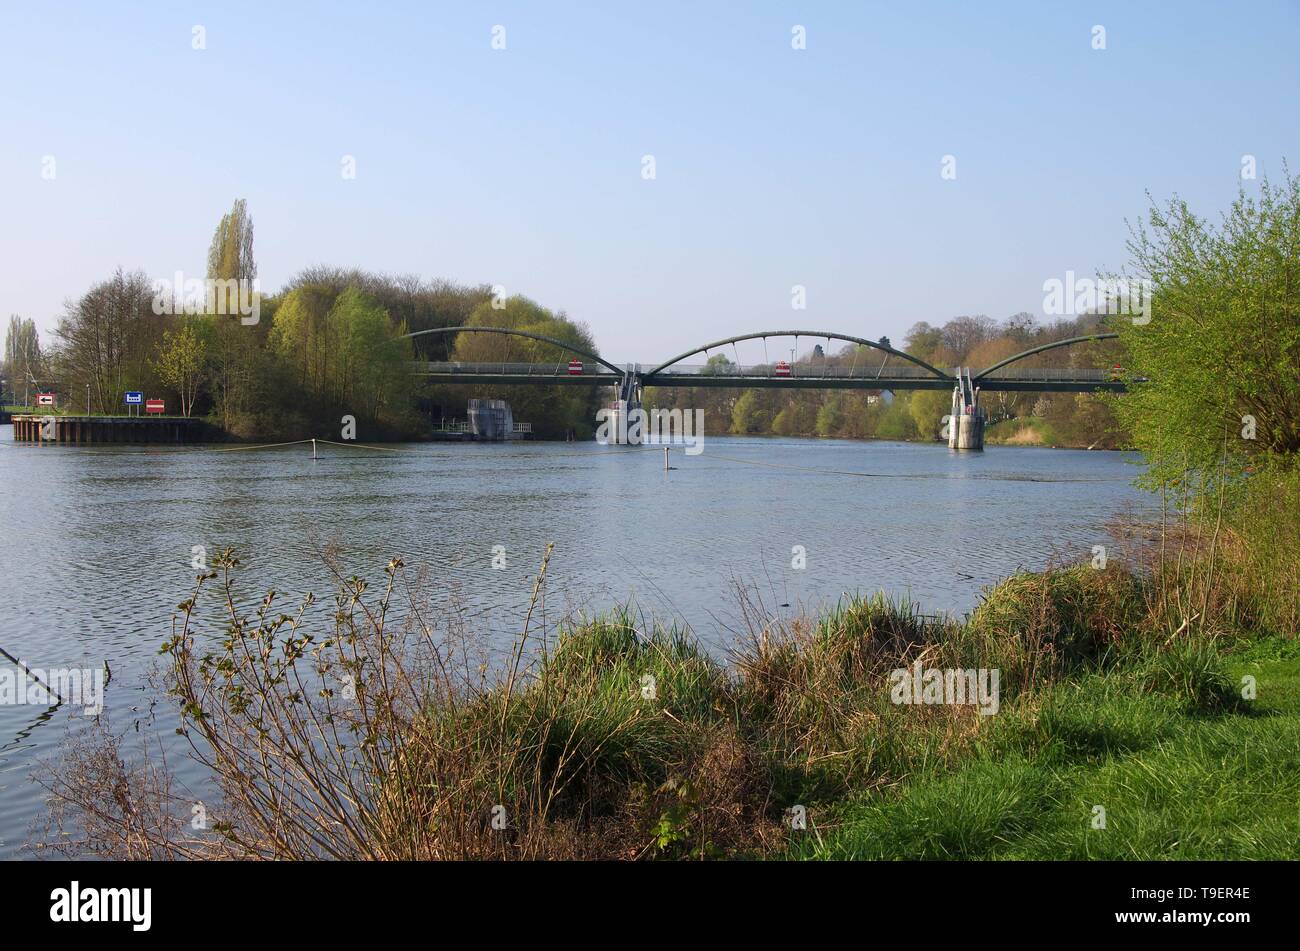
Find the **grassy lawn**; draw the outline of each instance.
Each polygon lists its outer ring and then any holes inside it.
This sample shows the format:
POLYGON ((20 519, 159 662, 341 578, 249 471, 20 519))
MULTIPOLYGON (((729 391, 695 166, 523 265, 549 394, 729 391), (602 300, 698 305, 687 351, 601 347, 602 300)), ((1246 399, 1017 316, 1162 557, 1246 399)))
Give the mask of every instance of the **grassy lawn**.
POLYGON ((1003 711, 966 767, 944 775, 916 775, 894 788, 839 805, 818 816, 810 811, 809 830, 793 850, 794 857, 837 859, 1295 859, 1300 846, 1300 641, 1267 639, 1228 657, 1225 669, 1237 690, 1245 674, 1257 679, 1257 698, 1234 709, 1213 709, 1168 683, 1153 689, 1140 670, 1093 674, 1057 687, 1032 705, 1003 711), (1093 828, 1096 806, 1104 808, 1105 828, 1093 828))

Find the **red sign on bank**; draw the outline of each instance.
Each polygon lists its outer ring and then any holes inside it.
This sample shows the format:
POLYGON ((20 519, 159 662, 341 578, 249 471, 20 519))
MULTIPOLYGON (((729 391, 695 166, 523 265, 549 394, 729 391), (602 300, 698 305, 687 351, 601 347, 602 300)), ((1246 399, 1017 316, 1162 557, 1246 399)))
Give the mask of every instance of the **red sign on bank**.
POLYGON ((145 406, 146 413, 155 413, 162 414, 165 410, 165 401, 158 399, 151 399, 146 401, 145 406))

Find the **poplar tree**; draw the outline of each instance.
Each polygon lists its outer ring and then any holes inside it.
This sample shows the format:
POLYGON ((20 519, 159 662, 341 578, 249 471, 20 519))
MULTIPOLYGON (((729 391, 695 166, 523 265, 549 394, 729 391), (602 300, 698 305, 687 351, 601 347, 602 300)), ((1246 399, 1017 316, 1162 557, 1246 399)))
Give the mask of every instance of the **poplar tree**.
POLYGON ((223 216, 214 233, 208 254, 207 275, 208 279, 245 279, 250 281, 256 277, 257 271, 253 253, 253 222, 248 214, 246 199, 238 199, 234 203, 230 212, 223 216))
MULTIPOLYGON (((244 326, 228 309, 226 315, 208 315, 210 331, 207 344, 207 376, 216 413, 221 425, 229 430, 258 403, 259 397, 256 368, 264 335, 256 332, 256 328, 244 326)), ((253 224, 244 199, 237 199, 227 214, 223 215, 214 233, 208 254, 207 273, 208 280, 253 280, 257 273, 253 250, 253 224)))
POLYGON ((24 319, 17 315, 11 315, 5 342, 5 365, 4 370, 7 382, 15 397, 20 387, 20 381, 29 382, 41 376, 41 353, 38 333, 34 320, 24 319))

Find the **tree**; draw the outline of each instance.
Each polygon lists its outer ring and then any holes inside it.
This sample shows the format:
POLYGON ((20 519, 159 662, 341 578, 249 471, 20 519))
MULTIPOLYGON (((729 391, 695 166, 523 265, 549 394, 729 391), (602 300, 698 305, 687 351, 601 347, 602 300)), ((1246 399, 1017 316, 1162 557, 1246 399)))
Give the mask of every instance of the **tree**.
POLYGON ((910 400, 902 394, 897 394, 893 401, 881 410, 876 425, 875 436, 882 439, 905 440, 917 436, 917 428, 910 410, 910 400))
POLYGON ((817 412, 811 405, 804 402, 796 402, 783 408, 772 418, 771 431, 782 436, 808 435, 816 431, 817 412))
POLYGON ((746 390, 735 403, 732 414, 732 432, 739 434, 758 434, 770 432, 773 415, 770 409, 766 405, 756 390, 746 390))
POLYGON ((406 413, 410 396, 410 362, 415 355, 404 323, 394 324, 386 310, 370 295, 352 286, 333 297, 331 288, 304 284, 291 291, 276 307, 270 337, 271 348, 291 368, 299 384, 316 403, 374 422, 406 413))
POLYGON ((21 381, 24 394, 24 403, 30 386, 43 376, 39 336, 34 320, 24 319, 17 315, 11 315, 5 341, 4 376, 15 398, 21 381))
POLYGON ((374 299, 354 287, 340 295, 329 315, 328 323, 338 343, 336 360, 330 382, 330 395, 338 406, 356 416, 373 420, 380 420, 386 410, 404 411, 409 395, 410 362, 413 358, 413 349, 404 324, 393 326, 387 313, 374 299))
POLYGON ((997 335, 997 324, 992 318, 982 315, 956 317, 946 323, 942 331, 942 344, 963 359, 977 345, 997 335))
POLYGON ((160 380, 177 390, 180 399, 182 414, 187 417, 191 414, 206 364, 207 354, 207 341, 194 322, 187 321, 177 328, 165 331, 157 360, 155 364, 160 380))
MULTIPOLYGON (((558 385, 545 387, 538 386, 457 388, 454 392, 458 400, 474 396, 509 400, 516 421, 532 423, 533 432, 541 436, 562 436, 571 430, 581 437, 594 433, 601 396, 595 387, 558 385)), ((467 325, 511 329, 551 338, 587 353, 597 353, 589 328, 568 319, 563 312, 553 312, 522 296, 514 296, 496 308, 489 302, 481 303, 470 316, 467 325)), ((549 364, 557 368, 565 367, 575 353, 546 342, 521 336, 486 333, 463 333, 456 336, 452 357, 456 361, 504 363, 515 362, 549 364)))
POLYGON ((942 417, 951 413, 952 396, 949 390, 926 390, 913 393, 908 407, 917 432, 924 439, 937 439, 940 433, 942 417))
MULTIPOLYGON (((221 426, 228 431, 245 428, 243 421, 258 402, 264 360, 263 344, 266 331, 242 323, 235 315, 239 311, 228 298, 217 314, 210 314, 205 328, 207 361, 206 371, 215 411, 221 426)), ((223 216, 215 230, 208 253, 207 276, 210 281, 253 281, 258 274, 253 251, 253 223, 244 198, 233 202, 231 211, 223 216)))
POLYGON ((226 315, 213 315, 203 318, 202 324, 205 340, 206 363, 203 375, 217 422, 226 431, 243 436, 253 435, 257 430, 247 419, 266 393, 264 382, 270 361, 256 327, 243 326, 237 318, 226 315))
POLYGON ((208 279, 229 280, 254 280, 257 270, 253 254, 253 222, 247 211, 246 200, 238 199, 234 203, 230 212, 223 216, 214 233, 208 254, 207 275, 208 279))
MULTIPOLYGON (((331 302, 322 313, 327 312, 334 299, 349 287, 356 287, 376 300, 395 324, 406 323, 412 332, 467 324, 475 310, 493 297, 490 285, 467 286, 440 279, 426 281, 415 275, 379 275, 356 269, 316 266, 303 270, 290 281, 285 289, 286 295, 299 288, 311 288, 331 302)), ((419 358, 434 361, 446 361, 449 357, 455 339, 450 335, 428 335, 413 338, 419 358)))
POLYGON ((820 436, 830 436, 839 435, 844 424, 844 414, 842 410, 840 393, 831 393, 817 411, 815 426, 816 433, 820 436))
POLYGON ((723 352, 709 356, 700 371, 700 375, 728 375, 736 372, 736 366, 723 352))
POLYGON ((1287 171, 1281 184, 1260 183, 1257 197, 1248 196, 1243 188, 1218 226, 1210 225, 1175 196, 1162 207, 1152 203, 1146 225, 1135 228, 1128 244, 1138 279, 1150 280, 1153 292, 1147 319, 1113 318, 1126 352, 1125 375, 1148 378, 1112 402, 1117 414, 1150 461, 1155 482, 1182 478, 1186 470, 1212 471, 1225 454, 1241 457, 1256 451, 1292 457, 1300 450, 1300 241, 1300 181, 1287 171))
POLYGON ((1005 323, 1005 333, 1018 344, 1028 346, 1028 342, 1038 330, 1036 317, 1031 313, 1021 311, 1008 318, 1005 323))
POLYGON ((931 356, 943 342, 943 331, 924 321, 913 324, 904 339, 904 351, 921 359, 929 361, 931 356))
POLYGON ((120 267, 112 278, 95 285, 75 303, 68 301, 55 333, 59 343, 60 372, 66 384, 76 387, 90 385, 94 405, 103 413, 117 406, 125 390, 137 387, 153 373, 151 356, 169 318, 154 313, 152 284, 142 271, 126 273, 120 267))
POLYGON ((271 331, 271 344, 277 352, 292 368, 298 384, 311 393, 320 394, 326 391, 334 357, 332 344, 337 343, 330 331, 329 314, 342 291, 328 285, 301 283, 281 298, 276 309, 271 331))

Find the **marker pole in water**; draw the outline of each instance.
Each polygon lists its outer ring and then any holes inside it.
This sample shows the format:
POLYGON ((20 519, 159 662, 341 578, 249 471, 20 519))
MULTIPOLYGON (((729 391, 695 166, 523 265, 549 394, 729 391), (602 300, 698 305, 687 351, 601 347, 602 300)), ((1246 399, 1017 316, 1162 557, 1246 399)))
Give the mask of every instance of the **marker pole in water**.
POLYGON ((669 461, 669 447, 666 446, 664 449, 664 471, 666 472, 670 470, 669 461))
POLYGON ((316 439, 312 437, 312 457, 313 461, 317 461, 317 450, 316 439))

